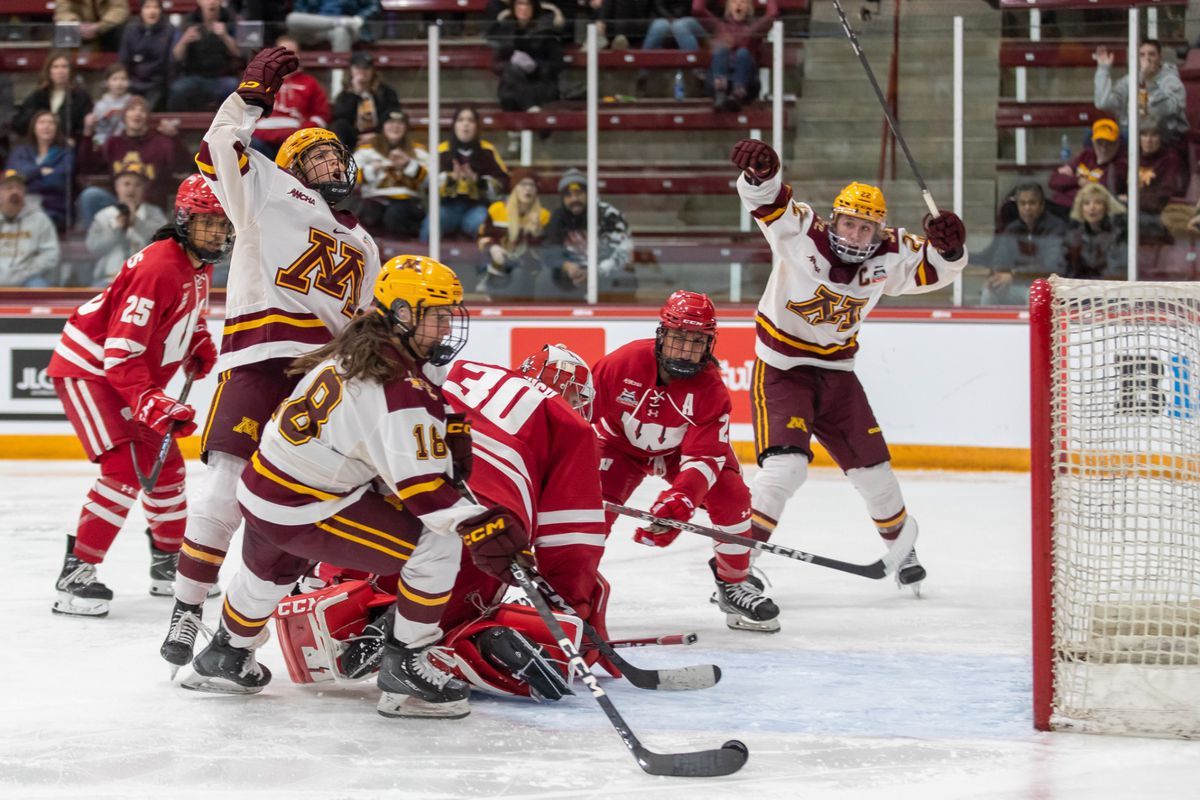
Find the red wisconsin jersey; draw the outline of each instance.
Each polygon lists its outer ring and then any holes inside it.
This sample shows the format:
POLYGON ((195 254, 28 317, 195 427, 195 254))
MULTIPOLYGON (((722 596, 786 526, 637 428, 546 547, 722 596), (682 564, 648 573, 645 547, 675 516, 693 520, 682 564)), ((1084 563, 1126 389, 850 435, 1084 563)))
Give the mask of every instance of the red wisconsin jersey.
POLYGON ((735 459, 728 438, 732 402, 716 364, 709 363, 696 377, 675 379, 666 385, 660 384, 654 339, 644 339, 627 344, 599 360, 592 369, 595 392, 593 426, 597 435, 608 444, 633 456, 650 459, 679 456, 679 474, 673 485, 687 493, 698 506, 729 459, 735 459))
POLYGON ((110 285, 102 292, 79 307, 67 321, 48 368, 49 376, 107 380, 132 406, 147 389, 163 389, 188 352, 195 331, 206 309, 212 269, 209 264, 200 269, 194 268, 179 243, 170 238, 154 242, 128 258, 110 285))
POLYGON ((597 444, 588 423, 553 390, 502 367, 460 360, 454 364, 443 387, 444 394, 456 413, 465 413, 472 426, 473 469, 468 484, 480 496, 513 512, 522 519, 536 548, 539 567, 550 582, 573 605, 590 599, 606 538, 597 444))

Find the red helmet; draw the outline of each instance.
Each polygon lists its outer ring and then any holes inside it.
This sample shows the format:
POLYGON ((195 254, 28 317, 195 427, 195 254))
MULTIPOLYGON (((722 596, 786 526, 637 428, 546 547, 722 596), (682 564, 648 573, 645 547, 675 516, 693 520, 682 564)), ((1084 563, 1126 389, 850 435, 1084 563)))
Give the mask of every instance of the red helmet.
POLYGON ((539 382, 563 396, 566 401, 586 419, 590 421, 594 394, 591 371, 585 361, 571 350, 560 344, 552 345, 546 344, 541 351, 526 358, 517 370, 521 375, 539 382))
POLYGON ((197 256, 203 263, 214 263, 220 260, 229 250, 233 243, 233 230, 218 199, 207 182, 200 174, 196 173, 182 181, 177 193, 174 211, 174 223, 177 236, 185 248, 197 256), (194 232, 216 225, 225 227, 225 234, 221 245, 217 247, 202 247, 194 239, 194 232), (193 217, 209 216, 207 220, 199 220, 194 227, 190 224, 193 217))
POLYGON ((716 310, 710 299, 704 294, 682 290, 673 293, 667 300, 660 312, 660 320, 664 328, 715 334, 717 329, 716 310))
POLYGON ((710 299, 704 294, 681 290, 670 295, 660 312, 660 325, 657 331, 655 346, 655 353, 660 365, 669 375, 679 378, 686 378, 699 374, 710 360, 717 329, 716 310, 710 299), (680 331, 684 336, 675 336, 671 350, 679 354, 671 357, 665 353, 664 348, 669 331, 680 331), (702 338, 687 334, 703 334, 702 338))
POLYGON ((218 199, 207 182, 198 172, 182 180, 178 190, 175 205, 175 213, 177 217, 182 213, 188 216, 195 214, 219 214, 224 215, 224 211, 218 199))

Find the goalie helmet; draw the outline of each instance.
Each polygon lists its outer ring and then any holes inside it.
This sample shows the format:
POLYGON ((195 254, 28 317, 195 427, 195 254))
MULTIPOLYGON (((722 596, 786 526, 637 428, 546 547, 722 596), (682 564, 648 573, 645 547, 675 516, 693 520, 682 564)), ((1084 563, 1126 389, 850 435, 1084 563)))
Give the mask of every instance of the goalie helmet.
POLYGON ((546 344, 541 351, 526 358, 517 370, 521 375, 539 382, 562 395, 565 400, 590 423, 592 415, 592 404, 595 393, 590 369, 584 360, 562 344, 546 344))
POLYGON ((670 296, 660 311, 660 324, 656 332, 655 354, 659 363, 668 374, 682 378, 694 376, 700 372, 712 355, 717 329, 716 311, 712 301, 704 294, 681 290, 670 296), (680 351, 680 355, 672 356, 665 355, 664 348, 667 337, 673 330, 681 333, 673 335, 674 348, 680 351))
POLYGON ((357 164, 351 153, 333 132, 322 128, 304 128, 290 135, 282 144, 275 159, 277 165, 290 172, 307 187, 317 191, 331 206, 349 196, 355 187, 358 175, 357 164), (336 161, 326 158, 327 152, 335 157, 336 161))
POLYGON ((846 263, 860 263, 874 254, 881 242, 882 231, 886 224, 887 209, 884 195, 878 187, 856 182, 852 182, 841 191, 833 203, 831 223, 828 232, 831 249, 846 263), (837 219, 841 214, 876 223, 876 230, 871 242, 865 245, 854 243, 836 233, 837 219))
POLYGON ((196 172, 183 180, 178 189, 174 207, 173 224, 178 238, 184 247, 203 262, 209 264, 217 262, 229 251, 234 239, 234 231, 217 197, 203 177, 196 172))
POLYGON ((414 357, 439 366, 449 363, 466 344, 469 318, 463 302, 463 291, 460 281, 450 268, 432 258, 416 255, 401 255, 390 259, 381 269, 376 279, 373 291, 376 310, 398 329, 401 341, 414 357), (429 352, 422 357, 414 347, 414 337, 429 335, 425 320, 436 316, 437 341, 420 343, 429 352))

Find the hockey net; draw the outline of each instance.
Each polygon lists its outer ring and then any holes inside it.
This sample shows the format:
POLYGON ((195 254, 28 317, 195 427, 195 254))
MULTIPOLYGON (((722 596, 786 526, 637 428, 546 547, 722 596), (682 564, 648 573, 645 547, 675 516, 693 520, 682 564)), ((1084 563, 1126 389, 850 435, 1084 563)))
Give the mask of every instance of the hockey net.
POLYGON ((1035 725, 1040 729, 1200 738, 1200 376, 1190 374, 1200 363, 1200 284, 1079 281, 1051 278, 1031 291, 1034 674, 1035 725))

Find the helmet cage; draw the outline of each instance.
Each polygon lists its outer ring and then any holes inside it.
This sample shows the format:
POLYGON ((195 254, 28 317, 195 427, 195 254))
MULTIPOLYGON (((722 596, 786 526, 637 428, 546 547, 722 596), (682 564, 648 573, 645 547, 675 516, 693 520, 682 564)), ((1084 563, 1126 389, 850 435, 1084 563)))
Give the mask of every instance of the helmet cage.
POLYGON ((436 366, 443 366, 453 360, 467 343, 469 324, 469 314, 465 306, 460 303, 428 306, 420 302, 414 307, 404 300, 399 298, 394 300, 385 315, 390 324, 399 329, 399 338, 407 350, 419 361, 424 361, 436 366), (421 331, 426 315, 432 312, 440 314, 444 310, 449 318, 450 330, 437 341, 428 347, 428 353, 422 356, 418 353, 416 337, 421 331))
POLYGON ((336 205, 351 194, 356 185, 358 169, 356 161, 347 147, 337 139, 318 139, 296 154, 288 170, 305 186, 317 192, 329 205, 336 205), (330 148, 335 151, 341 163, 342 179, 335 178, 327 160, 322 160, 319 164, 310 166, 307 162, 322 148, 330 148), (313 170, 317 174, 309 174, 313 170))
POLYGON ((883 224, 877 221, 835 210, 832 220, 827 229, 830 246, 833 251, 842 261, 852 264, 858 264, 871 257, 878 249, 882 241, 883 224), (843 215, 864 220, 876 224, 876 232, 871 242, 866 245, 858 245, 836 233, 836 227, 837 219, 843 215))
POLYGON ((184 208, 176 207, 174 217, 174 227, 177 237, 184 247, 204 263, 213 264, 219 262, 230 250, 234 242, 235 234, 233 226, 222 213, 194 213, 184 208), (226 229, 226 234, 221 244, 217 248, 199 246, 194 237, 195 230, 222 222, 226 229))
POLYGON ((580 357, 563 345, 544 345, 541 352, 527 357, 517 371, 525 377, 538 382, 560 394, 586 421, 591 421, 595 391, 589 367, 580 357))
POLYGON ((671 376, 679 378, 692 377, 700 373, 711 358, 717 334, 699 330, 690 331, 684 328, 662 324, 656 329, 655 350, 656 358, 661 367, 671 376), (681 339, 679 346, 684 352, 684 357, 666 357, 664 350, 666 338, 671 331, 679 332, 681 339), (701 334, 706 338, 699 359, 694 358, 698 351, 699 341, 689 334, 701 334))

